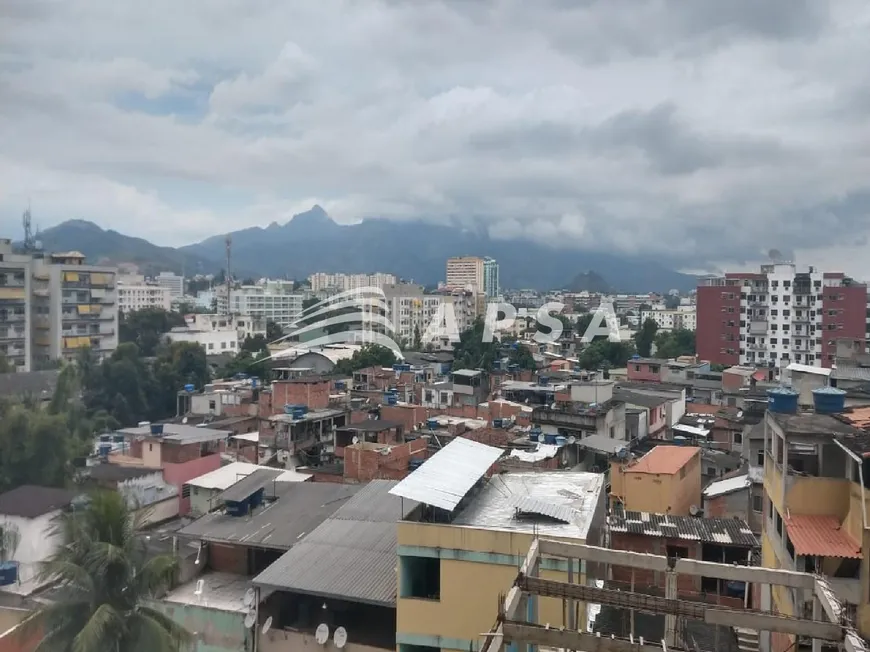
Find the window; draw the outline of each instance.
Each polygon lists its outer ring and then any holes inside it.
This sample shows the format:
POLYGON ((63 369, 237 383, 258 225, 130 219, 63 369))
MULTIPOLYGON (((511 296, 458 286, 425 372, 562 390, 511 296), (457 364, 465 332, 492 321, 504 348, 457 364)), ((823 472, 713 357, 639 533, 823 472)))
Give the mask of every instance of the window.
POLYGON ((759 495, 753 495, 752 498, 752 508, 754 512, 758 513, 762 513, 762 497, 759 495))
POLYGON ((666 548, 666 554, 668 558, 688 558, 688 552, 689 552, 687 547, 667 545, 666 548))
POLYGON ((758 466, 764 466, 764 450, 760 448, 757 452, 757 462, 758 466))
POLYGON ((705 473, 709 476, 715 476, 717 475, 715 467, 707 467, 707 473, 705 473))
POLYGON ((149 452, 153 451, 153 444, 151 443, 149 443, 149 452))
POLYGON ((742 433, 735 432, 734 434, 733 432, 733 443, 736 444, 742 444, 742 433))
POLYGON ((407 598, 417 598, 433 600, 440 600, 440 559, 436 558, 409 556, 400 556, 400 562, 401 586, 400 597, 407 598))

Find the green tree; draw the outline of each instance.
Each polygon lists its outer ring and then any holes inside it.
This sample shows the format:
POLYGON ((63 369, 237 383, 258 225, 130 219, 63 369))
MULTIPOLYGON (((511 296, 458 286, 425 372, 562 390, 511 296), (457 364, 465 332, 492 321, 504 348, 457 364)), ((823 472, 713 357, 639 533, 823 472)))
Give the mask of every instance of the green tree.
POLYGON ((123 496, 116 492, 99 492, 92 495, 84 507, 60 515, 54 526, 54 534, 62 543, 44 564, 40 572, 40 579, 58 583, 58 599, 41 607, 26 622, 25 631, 41 631, 40 652, 177 652, 189 648, 193 642, 193 635, 151 604, 172 584, 177 572, 177 560, 170 556, 159 556, 148 559, 145 541, 136 534, 137 521, 123 496))
POLYGON ((520 369, 537 370, 537 364, 532 353, 531 353, 527 347, 517 344, 515 348, 512 347, 508 356, 508 365, 518 365, 520 369))
POLYGON ((284 332, 281 326, 277 323, 273 321, 267 321, 266 330, 266 340, 269 342, 273 342, 280 339, 284 336, 284 332))
POLYGON ((3 404, 0 422, 0 492, 25 484, 36 484, 52 486, 63 486, 71 476, 69 461, 73 455, 82 453, 81 443, 73 439, 64 414, 52 414, 37 407, 30 407, 20 404, 3 404))
POLYGON ((490 342, 484 342, 484 320, 478 317, 470 328, 461 333, 459 341, 454 344, 454 361, 453 370, 470 369, 480 369, 491 370, 495 362, 500 356, 501 343, 494 339, 490 342))
POLYGON ((683 329, 676 329, 669 332, 659 332, 656 336, 655 340, 656 348, 656 356, 663 358, 675 358, 681 356, 685 356, 694 355, 696 351, 696 337, 694 331, 683 329))
POLYGON ((10 373, 15 371, 15 369, 9 362, 5 355, 0 355, 0 374, 10 373))
POLYGON ((248 335, 244 340, 240 348, 240 352, 257 353, 267 349, 268 341, 267 337, 260 334, 252 336, 248 335))
POLYGON ((643 323, 635 336, 635 341, 638 355, 642 357, 649 357, 651 354, 651 347, 655 340, 658 327, 655 321, 648 318, 643 323))
POLYGON ((375 344, 365 346, 354 352, 351 358, 345 359, 338 362, 335 367, 335 372, 342 374, 350 374, 357 370, 375 366, 387 367, 391 366, 397 362, 397 358, 392 350, 386 347, 375 344))
POLYGON ((589 370, 595 370, 604 368, 625 367, 628 361, 635 352, 634 344, 631 340, 618 342, 612 342, 603 336, 597 338, 583 349, 578 358, 580 367, 589 370))
POLYGON ((182 313, 168 311, 158 308, 148 308, 130 313, 122 313, 119 319, 119 343, 135 343, 141 355, 147 357, 155 356, 165 334, 169 332, 172 328, 186 325, 182 313))

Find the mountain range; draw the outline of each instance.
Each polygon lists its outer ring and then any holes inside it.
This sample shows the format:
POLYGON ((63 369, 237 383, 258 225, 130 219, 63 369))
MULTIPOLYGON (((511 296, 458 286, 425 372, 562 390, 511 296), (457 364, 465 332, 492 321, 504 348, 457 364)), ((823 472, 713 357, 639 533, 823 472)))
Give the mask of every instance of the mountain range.
MULTIPOLYGON (((232 240, 232 271, 236 278, 267 276, 302 279, 317 271, 350 273, 387 272, 428 286, 444 279, 446 258, 461 255, 489 256, 499 261, 501 287, 548 289, 568 287, 583 279, 624 292, 666 291, 670 289, 688 290, 696 287, 696 278, 667 268, 654 260, 634 258, 617 254, 552 248, 526 240, 494 240, 485 232, 438 224, 370 219, 351 225, 338 225, 318 205, 281 225, 274 223, 264 228, 254 227, 230 233, 232 240), (579 273, 578 269, 593 271, 579 273)), ((210 237, 198 243, 177 248, 157 246, 143 239, 127 236, 83 220, 70 220, 40 232, 40 238, 46 250, 79 250, 92 262, 135 263, 147 273, 163 270, 188 273, 216 273, 225 267, 225 234, 210 237)))

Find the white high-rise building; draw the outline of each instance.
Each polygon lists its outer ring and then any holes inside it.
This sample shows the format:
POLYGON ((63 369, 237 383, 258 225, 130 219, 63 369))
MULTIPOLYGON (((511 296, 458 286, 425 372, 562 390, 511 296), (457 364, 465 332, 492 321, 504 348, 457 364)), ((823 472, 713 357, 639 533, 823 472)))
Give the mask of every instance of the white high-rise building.
POLYGON ((159 286, 168 288, 170 294, 170 298, 174 299, 182 297, 184 293, 184 277, 173 273, 164 271, 159 273, 155 280, 159 286))
POLYGON ((328 290, 347 291, 371 287, 382 288, 387 285, 393 285, 397 283, 396 275, 378 272, 371 274, 338 274, 319 272, 309 276, 308 280, 314 293, 328 290))
MULTIPOLYGON (((274 322, 284 328, 289 327, 301 314, 304 297, 304 293, 292 291, 295 284, 291 281, 271 280, 263 280, 254 285, 249 285, 233 288, 230 293, 230 312, 235 315, 246 315, 266 321, 274 322)), ((226 286, 219 286, 214 291, 218 314, 225 314, 227 309, 226 286)))
POLYGON ((11 367, 17 371, 25 372, 32 370, 33 318, 33 303, 31 299, 32 271, 32 257, 25 255, 16 255, 13 250, 11 241, 3 238, 0 242, 0 353, 11 367))
POLYGON ((382 287, 386 298, 387 313, 386 317, 392 323, 396 337, 406 340, 409 344, 413 344, 416 337, 422 337, 431 321, 437 314, 439 306, 450 298, 440 295, 425 295, 423 286, 414 284, 395 284, 382 287))
POLYGON ((118 292, 118 304, 120 312, 125 314, 145 309, 154 308, 169 311, 172 303, 171 292, 168 288, 146 280, 144 276, 138 275, 119 275, 117 288, 118 292))

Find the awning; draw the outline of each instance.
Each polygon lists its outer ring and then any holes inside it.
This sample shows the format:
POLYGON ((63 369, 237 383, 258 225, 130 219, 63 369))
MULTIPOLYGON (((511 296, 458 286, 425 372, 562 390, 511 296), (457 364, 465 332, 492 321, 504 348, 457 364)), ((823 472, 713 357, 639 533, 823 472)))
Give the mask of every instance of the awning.
POLYGON ((861 547, 841 525, 838 518, 831 516, 793 515, 785 520, 787 535, 793 546, 796 555, 809 556, 850 558, 862 559, 861 547))

